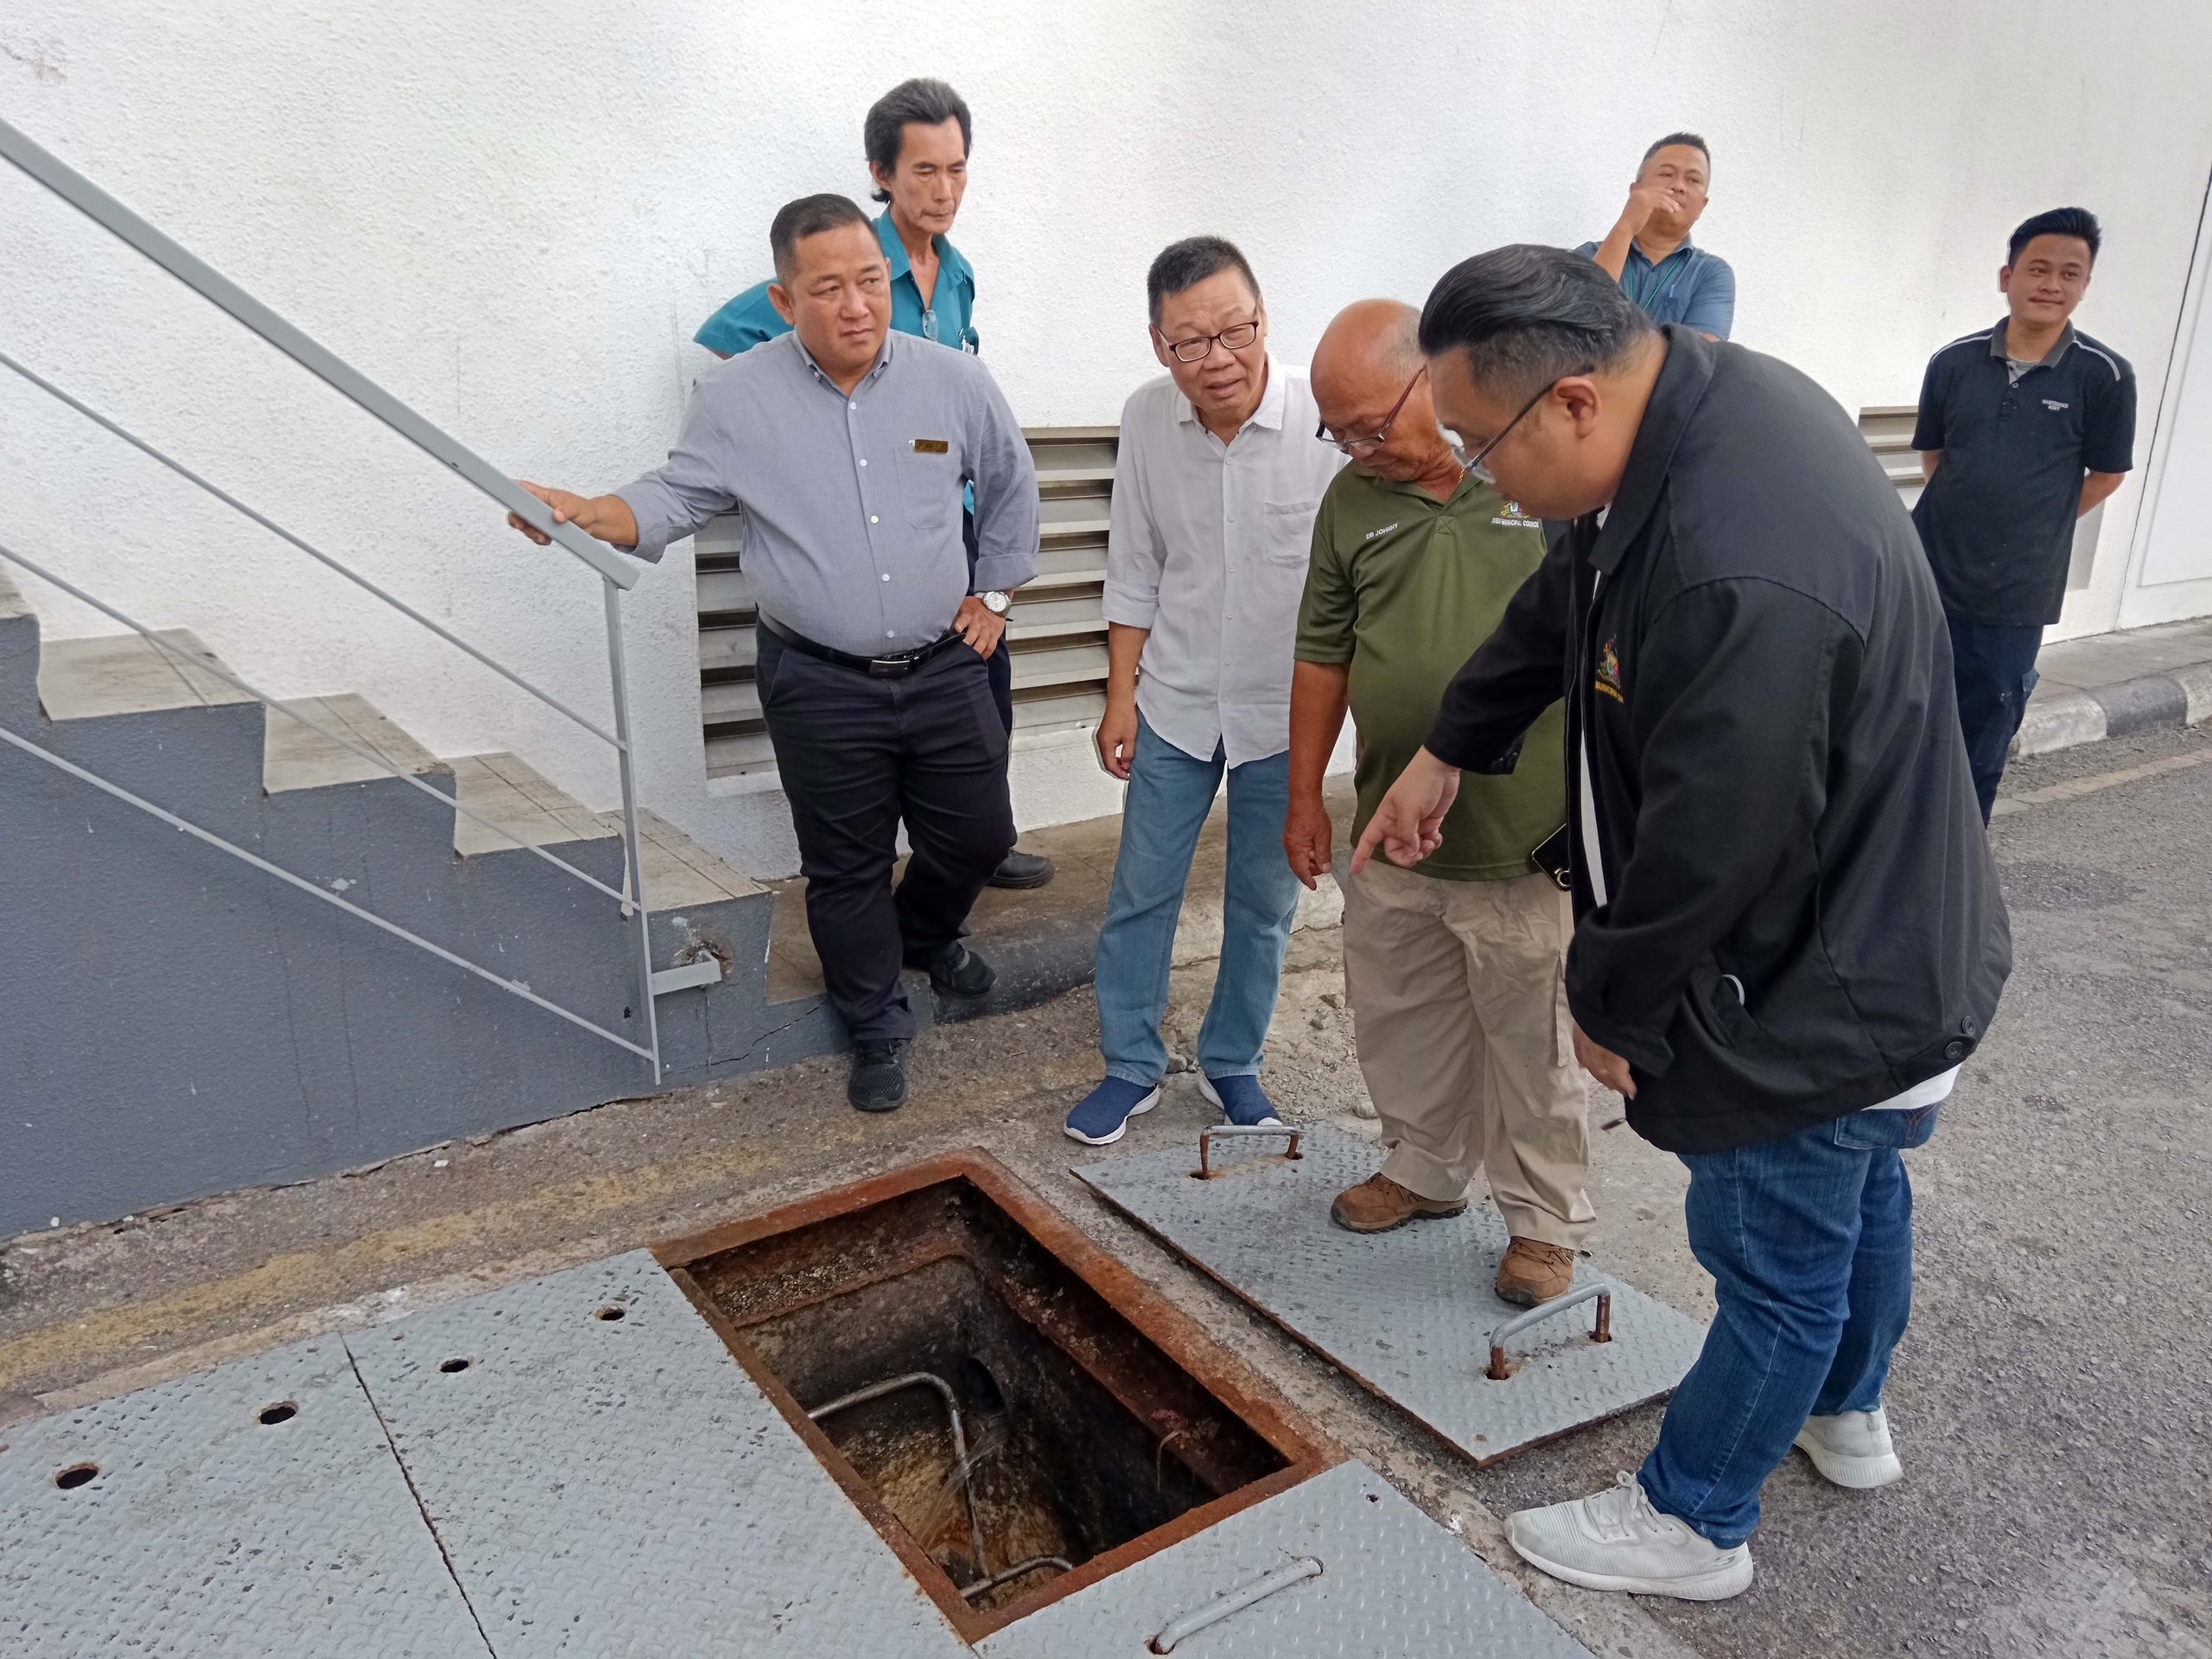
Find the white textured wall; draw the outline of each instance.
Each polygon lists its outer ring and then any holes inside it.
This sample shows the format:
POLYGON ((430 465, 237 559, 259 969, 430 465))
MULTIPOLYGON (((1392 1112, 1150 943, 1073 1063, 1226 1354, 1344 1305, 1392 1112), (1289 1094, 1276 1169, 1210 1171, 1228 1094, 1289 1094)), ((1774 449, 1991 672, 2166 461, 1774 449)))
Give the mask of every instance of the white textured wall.
MULTIPOLYGON (((1141 271, 1165 240, 1205 228, 1237 238, 1259 267, 1284 354, 1301 358, 1334 308, 1367 292, 1418 298, 1451 260, 1507 238, 1571 242, 1605 229, 1643 143, 1676 124, 1703 130, 1717 151, 1706 239, 1738 270, 1738 338, 1805 366, 1848 405, 1910 401, 1930 348, 1995 316, 2004 232, 2030 210, 2079 200, 2104 216, 2109 241, 2082 322, 2134 359, 2145 387, 2145 454, 2212 157, 2212 10, 2194 0, 1781 6, 1762 0, 1524 4, 1063 0, 1063 3, 591 4, 12 0, 0 16, 0 111, 503 467, 584 489, 610 486, 658 458, 700 358, 688 335, 709 308, 765 270, 765 222, 780 200, 819 188, 861 188, 857 124, 870 99, 906 73, 946 74, 977 110, 974 183, 958 238, 979 267, 984 353, 1027 423, 1106 422, 1146 373, 1141 271)), ((563 556, 512 540, 480 501, 20 177, 0 168, 0 342, 564 691, 603 708, 595 582, 563 556)), ((0 532, 161 624, 188 626, 279 693, 361 689, 442 753, 514 747, 576 792, 607 801, 612 774, 493 681, 17 385, 0 385, 0 532)), ((630 602, 647 798, 702 838, 762 868, 789 857, 774 798, 709 798, 701 780, 687 550, 679 548, 630 602)), ((1027 823, 1111 809, 1113 798, 1079 745, 1024 751, 1015 777, 1027 823)), ((2111 555, 2068 618, 2072 630, 2109 625, 2127 561, 2111 555)), ((2107 546, 2125 547, 2137 513, 2132 483, 2107 511, 2107 546)), ((106 628, 35 592, 58 632, 106 628)))

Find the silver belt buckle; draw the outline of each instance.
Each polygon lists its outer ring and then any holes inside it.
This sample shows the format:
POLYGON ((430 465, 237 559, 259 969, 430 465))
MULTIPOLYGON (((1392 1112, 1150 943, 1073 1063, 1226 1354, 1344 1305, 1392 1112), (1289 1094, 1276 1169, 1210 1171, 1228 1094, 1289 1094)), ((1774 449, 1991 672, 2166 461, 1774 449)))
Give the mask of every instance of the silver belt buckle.
POLYGON ((868 662, 868 671, 872 677, 891 678, 902 677, 912 670, 912 664, 911 656, 894 656, 871 658, 868 662))

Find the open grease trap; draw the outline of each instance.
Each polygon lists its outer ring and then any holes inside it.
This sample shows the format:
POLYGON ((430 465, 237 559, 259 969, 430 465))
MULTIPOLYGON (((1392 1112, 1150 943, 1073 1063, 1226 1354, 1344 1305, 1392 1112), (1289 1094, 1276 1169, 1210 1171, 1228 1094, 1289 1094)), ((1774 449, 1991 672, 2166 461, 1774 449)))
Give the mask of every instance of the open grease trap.
POLYGON ((1242 1366, 984 1154, 947 1156, 657 1248, 653 1254, 963 1636, 972 1641, 1293 1487, 1338 1460, 1242 1366))

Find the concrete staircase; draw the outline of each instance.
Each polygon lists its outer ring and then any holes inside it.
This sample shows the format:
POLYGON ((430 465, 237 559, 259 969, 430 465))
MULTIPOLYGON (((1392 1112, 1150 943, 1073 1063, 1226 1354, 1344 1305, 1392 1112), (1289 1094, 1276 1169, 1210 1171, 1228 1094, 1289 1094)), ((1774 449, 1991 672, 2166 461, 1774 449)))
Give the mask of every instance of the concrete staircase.
MULTIPOLYGON (((657 1083, 645 1060, 274 879, 7 745, 0 748, 0 1236, 60 1220, 109 1217, 232 1187, 297 1179, 631 1096, 766 1066, 837 1046, 839 1028, 817 996, 771 1006, 764 973, 773 896, 663 823, 645 819, 645 879, 656 969, 715 959, 721 978, 657 1000, 665 1073, 657 1083)), ((0 727, 639 1044, 634 927, 616 902, 205 671, 216 659, 191 633, 164 634, 175 655, 134 634, 41 642, 36 617, 0 575, 0 727)), ((438 759, 358 696, 326 696, 297 705, 421 781, 613 887, 625 885, 619 818, 591 812, 510 753, 438 759)))

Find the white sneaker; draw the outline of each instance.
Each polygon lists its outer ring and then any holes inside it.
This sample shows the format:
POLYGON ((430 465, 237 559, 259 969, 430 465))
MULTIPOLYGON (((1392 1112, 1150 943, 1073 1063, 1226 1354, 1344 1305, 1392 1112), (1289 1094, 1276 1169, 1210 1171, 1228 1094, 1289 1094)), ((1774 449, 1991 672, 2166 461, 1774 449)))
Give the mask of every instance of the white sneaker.
POLYGON ((1795 1439, 1795 1446, 1805 1451, 1819 1472, 1832 1484, 1852 1489, 1877 1489, 1901 1479, 1904 1471, 1893 1446, 1885 1409, 1878 1407, 1870 1413, 1850 1412, 1808 1418, 1795 1439))
POLYGON ((1613 1487, 1583 1498, 1515 1513, 1507 1519, 1508 1541, 1525 1560, 1556 1578, 1589 1589, 1669 1596, 1690 1600, 1717 1600, 1737 1595, 1752 1584, 1753 1564, 1746 1544, 1723 1549, 1705 1539, 1680 1520, 1655 1510, 1636 1477, 1623 1471, 1613 1487))

